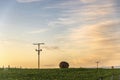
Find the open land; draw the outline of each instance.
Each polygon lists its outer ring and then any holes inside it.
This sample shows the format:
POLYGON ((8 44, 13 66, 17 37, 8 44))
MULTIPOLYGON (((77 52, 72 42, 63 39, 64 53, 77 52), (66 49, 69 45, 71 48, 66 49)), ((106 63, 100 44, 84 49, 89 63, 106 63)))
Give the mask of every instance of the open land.
POLYGON ((111 80, 111 78, 115 78, 112 80, 119 80, 120 74, 120 69, 100 69, 96 70, 98 69, 84 68, 78 68, 62 69, 38 69, 40 70, 36 69, 19 69, 15 68, 17 69, 0 69, 0 80, 100 80, 99 78, 101 78, 101 80, 107 80, 111 80))

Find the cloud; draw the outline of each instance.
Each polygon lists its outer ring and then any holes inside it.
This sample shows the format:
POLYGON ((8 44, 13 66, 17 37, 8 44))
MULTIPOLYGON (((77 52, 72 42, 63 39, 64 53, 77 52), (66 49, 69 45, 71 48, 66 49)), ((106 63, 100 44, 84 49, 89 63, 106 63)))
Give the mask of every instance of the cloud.
POLYGON ((81 2, 86 3, 92 3, 98 0, 80 0, 81 2))
POLYGON ((88 21, 92 20, 105 19, 106 16, 106 18, 111 16, 114 12, 114 10, 112 6, 114 5, 112 4, 106 4, 101 6, 101 4, 97 4, 99 5, 93 5, 85 6, 85 10, 84 8, 81 12, 81 15, 85 17, 84 21, 85 20, 88 21), (98 15, 99 15, 99 16, 98 17, 98 15))
POLYGON ((63 25, 65 26, 66 24, 66 26, 71 25, 77 23, 73 20, 68 18, 59 18, 55 21, 51 22, 49 22, 48 26, 55 26, 53 27, 60 25, 58 26, 63 25))
POLYGON ((72 65, 81 66, 93 66, 97 64, 94 62, 99 60, 103 66, 110 65, 117 65, 117 63, 115 63, 119 61, 119 58, 116 57, 118 56, 120 52, 119 47, 120 49, 120 40, 119 36, 120 34, 119 30, 120 30, 119 24, 120 26, 120 21, 118 20, 113 20, 115 19, 111 20, 105 20, 95 24, 88 24, 80 26, 73 28, 69 28, 69 34, 65 35, 57 35, 57 41, 63 44, 62 50, 63 48, 67 54, 68 53, 69 53, 68 56, 71 56, 70 63, 71 61, 72 65))
POLYGON ((36 34, 43 33, 49 30, 47 29, 42 29, 38 30, 34 30, 26 33, 31 34, 36 34))
MULTIPOLYGON (((107 0, 103 1, 95 0, 76 0, 76 4, 75 1, 72 5, 72 2, 60 4, 63 7, 65 7, 65 11, 64 9, 62 13, 55 21, 52 21, 51 20, 50 25, 60 27, 67 27, 66 35, 61 33, 59 36, 57 33, 56 37, 56 41, 58 41, 58 43, 62 43, 59 45, 63 46, 62 48, 64 49, 66 53, 70 53, 67 55, 72 55, 71 62, 71 63, 75 63, 75 65, 79 64, 83 65, 82 64, 87 66, 88 65, 96 65, 95 60, 96 62, 98 58, 102 61, 107 64, 114 63, 115 60, 119 60, 118 58, 116 59, 116 57, 120 51, 119 49, 120 45, 120 37, 119 39, 120 31, 119 33, 120 27, 119 28, 120 23, 119 21, 116 17, 115 19, 115 6, 114 0, 107 0), (88 5, 82 3, 87 3, 89 4, 86 4, 88 5), (70 7, 73 6, 72 8, 70 7), (93 64, 90 63, 92 62, 93 64)), ((61 6, 56 6, 59 7, 61 6)))
POLYGON ((26 3, 33 2, 42 1, 40 0, 16 0, 21 3, 26 3))
MULTIPOLYGON (((120 45, 120 37, 119 39, 120 32, 119 34, 120 26, 119 28, 120 22, 115 20, 110 20, 112 21, 104 21, 100 23, 92 25, 84 26, 83 28, 79 27, 75 29, 71 29, 71 34, 67 37, 65 38, 68 38, 71 44, 75 44, 71 46, 78 46, 81 52, 84 52, 84 56, 80 56, 77 58, 73 58, 71 62, 77 65, 78 64, 80 64, 86 66, 90 66, 95 64, 95 60, 96 62, 98 58, 102 63, 106 63, 108 65, 113 64, 111 63, 115 63, 116 60, 120 60, 116 57, 119 55, 120 49, 119 51, 120 45), (86 46, 86 48, 80 48, 80 45, 81 46, 81 47, 86 46), (77 44, 81 44, 79 45, 77 44)), ((70 46, 72 45, 68 45, 70 46)), ((79 52, 78 54, 80 54, 79 52)))
MULTIPOLYGON (((66 2, 67 3, 62 3, 56 6, 61 8, 61 6, 64 7, 65 10, 62 11, 61 13, 62 13, 56 20, 52 21, 49 22, 49 26, 66 26, 71 27, 71 25, 74 25, 74 27, 77 25, 88 24, 87 22, 91 23, 95 22, 99 22, 105 20, 106 20, 113 17, 115 13, 114 4, 115 3, 110 0, 104 1, 100 3, 99 3, 84 5, 81 4, 80 1, 76 0, 76 2, 73 2, 75 4, 72 4, 72 2, 73 1, 68 1, 68 3, 66 2)), ((90 0, 90 2, 97 1, 95 0, 90 0)), ((87 1, 89 2, 89 0, 84 0, 87 1)))
POLYGON ((48 50, 59 50, 61 49, 57 46, 44 46, 43 48, 47 49, 48 50))

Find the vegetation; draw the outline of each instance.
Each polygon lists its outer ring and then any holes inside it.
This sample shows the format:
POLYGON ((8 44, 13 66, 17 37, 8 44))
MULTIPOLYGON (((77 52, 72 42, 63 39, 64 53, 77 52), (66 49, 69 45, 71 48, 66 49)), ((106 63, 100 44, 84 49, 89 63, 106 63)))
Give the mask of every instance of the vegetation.
POLYGON ((114 80, 118 80, 120 72, 120 69, 102 69, 96 70, 98 69, 92 69, 81 68, 77 69, 39 69, 41 70, 33 69, 0 69, 0 80, 99 80, 99 77, 103 77, 104 79, 102 80, 111 80, 111 76, 114 75, 114 80))

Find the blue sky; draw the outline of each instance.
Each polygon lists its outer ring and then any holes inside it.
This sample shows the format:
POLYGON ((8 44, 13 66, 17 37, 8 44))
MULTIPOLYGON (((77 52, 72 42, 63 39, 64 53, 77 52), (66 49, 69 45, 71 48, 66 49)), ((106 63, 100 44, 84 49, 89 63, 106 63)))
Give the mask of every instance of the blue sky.
POLYGON ((93 62, 98 60, 101 61, 101 66, 109 66, 113 65, 118 66, 117 62, 120 62, 120 60, 118 56, 120 51, 119 50, 120 44, 119 39, 120 31, 119 33, 120 27, 119 28, 120 21, 119 10, 120 4, 119 6, 120 1, 118 0, 100 0, 102 1, 96 0, 51 0, 1 0, 0 3, 0 44, 1 42, 0 49, 0 56, 1 54, 0 60, 1 66, 4 65, 18 66, 22 65, 24 67, 36 67, 36 61, 37 55, 34 55, 34 53, 38 54, 33 50, 37 47, 32 45, 32 43, 37 42, 43 42, 47 43, 43 46, 43 51, 41 55, 42 55, 43 59, 41 59, 42 65, 40 65, 44 68, 49 67, 58 67, 58 63, 63 60, 68 61, 71 65, 71 67, 81 67, 79 66, 88 67, 92 67, 96 64, 93 62), (113 55, 112 59, 108 56, 113 55), (25 56, 29 55, 29 57, 25 56), (30 64, 33 63, 35 64, 30 64))

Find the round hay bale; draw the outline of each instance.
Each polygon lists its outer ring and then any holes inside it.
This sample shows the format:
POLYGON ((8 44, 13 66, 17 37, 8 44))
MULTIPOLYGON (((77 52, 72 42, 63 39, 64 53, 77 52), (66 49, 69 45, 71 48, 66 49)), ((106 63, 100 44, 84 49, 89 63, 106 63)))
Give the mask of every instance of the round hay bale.
POLYGON ((62 61, 61 63, 60 61, 59 67, 62 68, 69 68, 69 63, 68 63, 64 61, 62 61))

